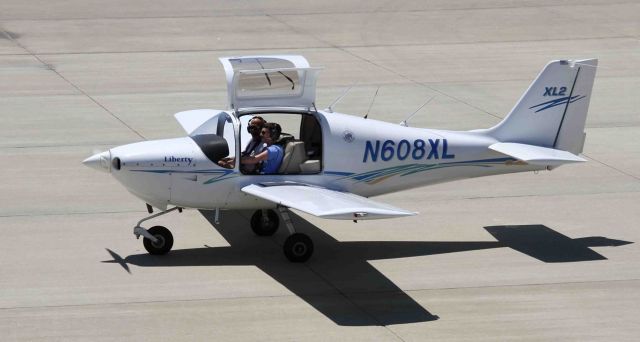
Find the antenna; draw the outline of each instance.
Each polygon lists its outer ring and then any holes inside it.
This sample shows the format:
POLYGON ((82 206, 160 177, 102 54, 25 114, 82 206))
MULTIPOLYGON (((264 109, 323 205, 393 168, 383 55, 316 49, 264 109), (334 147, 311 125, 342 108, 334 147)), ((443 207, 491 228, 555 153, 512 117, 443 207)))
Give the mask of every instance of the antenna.
POLYGON ((333 113, 333 109, 332 107, 345 97, 347 94, 353 87, 357 85, 357 83, 349 87, 337 98, 328 106, 325 109, 325 111, 327 111, 331 113, 333 113))
POLYGON ((380 86, 378 86, 375 93, 374 97, 371 102, 366 114, 364 117, 364 119, 367 119, 369 113, 374 103, 380 88, 380 86))
POLYGON ((407 122, 410 118, 411 118, 419 111, 429 103, 435 98, 435 95, 431 97, 417 109, 406 118, 402 121, 400 123, 401 126, 408 127, 407 122))

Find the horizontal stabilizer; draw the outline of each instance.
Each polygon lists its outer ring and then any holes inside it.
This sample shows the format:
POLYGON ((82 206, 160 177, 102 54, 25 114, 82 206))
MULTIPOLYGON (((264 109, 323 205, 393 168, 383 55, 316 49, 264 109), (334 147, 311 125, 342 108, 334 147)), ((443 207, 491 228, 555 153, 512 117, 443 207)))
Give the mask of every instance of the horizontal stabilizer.
POLYGON ((525 162, 532 165, 553 166, 558 166, 563 164, 581 162, 586 162, 586 160, 569 152, 555 149, 525 144, 515 143, 496 143, 489 146, 490 149, 504 154, 525 162))
POLYGON ((388 218, 415 215, 416 213, 408 211, 356 195, 298 183, 265 183, 261 184, 254 184, 246 186, 240 189, 244 192, 280 205, 292 208, 321 218, 349 220, 364 220, 388 218))

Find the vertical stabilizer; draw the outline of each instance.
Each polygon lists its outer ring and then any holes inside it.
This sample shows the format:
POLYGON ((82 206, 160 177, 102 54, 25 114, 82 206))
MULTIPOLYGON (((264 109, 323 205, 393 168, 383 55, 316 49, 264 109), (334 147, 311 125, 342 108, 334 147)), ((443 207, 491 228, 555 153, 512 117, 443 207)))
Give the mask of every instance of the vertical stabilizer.
POLYGON ((562 150, 577 154, 581 152, 584 144, 584 130, 597 64, 597 59, 588 59, 573 61, 553 61, 548 63, 504 120, 494 127, 488 130, 488 134, 494 137, 501 142, 528 144, 562 150))

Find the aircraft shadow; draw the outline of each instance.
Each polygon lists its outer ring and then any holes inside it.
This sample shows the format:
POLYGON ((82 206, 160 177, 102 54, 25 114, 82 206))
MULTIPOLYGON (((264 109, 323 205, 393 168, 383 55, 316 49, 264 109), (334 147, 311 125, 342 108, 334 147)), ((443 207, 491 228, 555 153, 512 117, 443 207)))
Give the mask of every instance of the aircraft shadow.
POLYGON ((249 218, 252 212, 244 211, 225 212, 221 224, 215 224, 212 212, 201 211, 202 215, 213 225, 231 246, 174 250, 165 256, 154 256, 147 254, 130 255, 123 259, 116 253, 107 249, 113 259, 105 262, 118 263, 130 274, 129 264, 141 267, 160 267, 254 265, 337 324, 345 326, 362 326, 402 324, 437 320, 438 316, 432 314, 371 265, 368 260, 400 258, 508 247, 544 262, 575 262, 607 259, 589 247, 620 246, 633 242, 597 237, 571 239, 543 225, 493 226, 484 228, 498 241, 450 241, 428 242, 402 241, 368 241, 340 242, 309 222, 290 212, 296 230, 307 234, 313 239, 316 252, 306 264, 293 264, 288 262, 281 251, 281 246, 286 236, 284 226, 273 238, 256 237, 249 228, 249 218))

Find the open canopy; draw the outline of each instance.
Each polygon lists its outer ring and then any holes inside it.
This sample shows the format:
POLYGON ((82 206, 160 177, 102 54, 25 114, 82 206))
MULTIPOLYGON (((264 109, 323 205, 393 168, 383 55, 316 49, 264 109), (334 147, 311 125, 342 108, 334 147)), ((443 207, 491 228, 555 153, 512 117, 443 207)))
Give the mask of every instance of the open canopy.
POLYGON ((315 86, 318 69, 309 67, 309 63, 304 57, 297 55, 276 55, 272 56, 255 56, 227 57, 219 58, 225 69, 229 106, 236 112, 251 108, 271 107, 286 108, 291 107, 309 109, 313 107, 315 102, 315 86))

